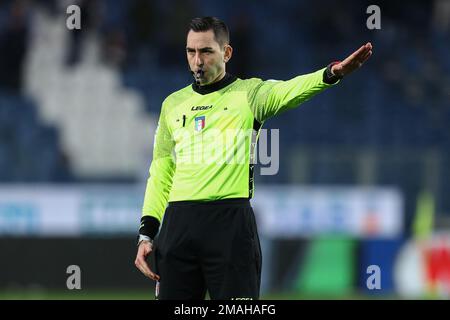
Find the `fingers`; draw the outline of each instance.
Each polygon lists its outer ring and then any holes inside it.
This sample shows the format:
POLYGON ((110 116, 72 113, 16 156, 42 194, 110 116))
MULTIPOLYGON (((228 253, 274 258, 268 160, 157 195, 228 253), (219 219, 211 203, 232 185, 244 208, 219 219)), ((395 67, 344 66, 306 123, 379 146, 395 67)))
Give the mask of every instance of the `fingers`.
POLYGON ((348 57, 351 60, 358 59, 356 60, 364 59, 368 53, 372 50, 372 44, 369 42, 362 46, 356 51, 348 57))
POLYGON ((364 62, 368 60, 368 59, 372 54, 372 45, 369 43, 368 42, 365 46, 365 53, 360 57, 359 62, 359 63, 363 64, 364 62))
POLYGON ((355 65, 359 67, 372 55, 372 44, 369 42, 364 45, 360 47, 360 48, 342 62, 346 65, 355 65))
POLYGON ((367 51, 366 45, 364 45, 350 55, 346 60, 349 59, 351 61, 356 59, 362 55, 364 55, 367 51))
POLYGON ((360 48, 361 50, 362 48, 361 53, 363 53, 364 54, 372 50, 372 44, 369 42, 367 43, 360 48))
POLYGON ((151 244, 149 243, 141 243, 138 249, 138 252, 135 260, 135 264, 138 269, 146 276, 153 280, 157 281, 160 277, 156 274, 152 272, 146 260, 147 255, 151 252, 151 244))
POLYGON ((362 58, 361 63, 363 63, 368 60, 371 55, 372 55, 372 51, 370 51, 362 58))
POLYGON ((364 54, 362 54, 362 60, 363 60, 362 62, 366 61, 372 54, 372 46, 370 42, 368 43, 363 47, 365 47, 364 54))
POLYGON ((135 264, 138 269, 146 276, 151 279, 155 281, 157 281, 161 278, 158 275, 153 272, 152 272, 147 263, 142 257, 137 257, 135 261, 135 264))

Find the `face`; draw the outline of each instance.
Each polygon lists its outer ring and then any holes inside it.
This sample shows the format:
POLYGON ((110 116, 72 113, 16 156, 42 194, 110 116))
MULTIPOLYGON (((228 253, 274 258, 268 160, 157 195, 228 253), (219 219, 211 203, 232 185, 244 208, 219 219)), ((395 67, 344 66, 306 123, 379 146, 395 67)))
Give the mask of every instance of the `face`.
POLYGON ((209 30, 205 32, 195 32, 191 30, 188 34, 187 39, 187 44, 186 49, 188 62, 191 70, 195 73, 197 81, 199 81, 201 86, 213 83, 223 78, 225 74, 225 66, 231 57, 232 53, 232 49, 230 45, 226 44, 222 46, 215 40, 213 30, 209 30), (203 70, 203 73, 196 73, 200 70, 203 70))

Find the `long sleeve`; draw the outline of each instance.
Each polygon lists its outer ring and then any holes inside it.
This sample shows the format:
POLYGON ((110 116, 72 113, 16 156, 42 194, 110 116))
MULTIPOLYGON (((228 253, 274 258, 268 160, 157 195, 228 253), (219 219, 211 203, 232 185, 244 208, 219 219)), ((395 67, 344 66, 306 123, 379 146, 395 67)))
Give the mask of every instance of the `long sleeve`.
POLYGON ((150 167, 144 199, 142 214, 143 217, 148 216, 156 218, 160 224, 163 217, 168 201, 169 195, 172 185, 172 181, 175 169, 175 163, 173 154, 174 142, 166 120, 166 110, 164 102, 163 104, 159 120, 154 139, 153 158, 150 167))
POLYGON ((273 80, 261 81, 249 92, 248 99, 253 113, 256 119, 261 123, 268 119, 285 111, 296 107, 305 102, 317 94, 339 82, 331 83, 324 82, 326 77, 325 73, 326 67, 315 72, 298 76, 287 81, 279 81, 273 80))

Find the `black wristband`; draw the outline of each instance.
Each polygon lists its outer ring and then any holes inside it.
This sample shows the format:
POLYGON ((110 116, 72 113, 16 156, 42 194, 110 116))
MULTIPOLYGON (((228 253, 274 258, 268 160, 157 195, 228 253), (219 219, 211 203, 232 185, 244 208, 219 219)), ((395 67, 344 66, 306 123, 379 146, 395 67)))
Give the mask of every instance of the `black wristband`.
POLYGON ((340 61, 336 61, 329 64, 323 74, 323 82, 327 83, 328 84, 333 84, 343 78, 342 76, 338 76, 332 73, 331 69, 333 65, 334 65, 341 62, 340 61))
POLYGON ((139 234, 147 236, 151 238, 152 239, 154 239, 159 230, 160 222, 155 217, 151 216, 143 216, 141 219, 141 224, 139 230, 139 234))

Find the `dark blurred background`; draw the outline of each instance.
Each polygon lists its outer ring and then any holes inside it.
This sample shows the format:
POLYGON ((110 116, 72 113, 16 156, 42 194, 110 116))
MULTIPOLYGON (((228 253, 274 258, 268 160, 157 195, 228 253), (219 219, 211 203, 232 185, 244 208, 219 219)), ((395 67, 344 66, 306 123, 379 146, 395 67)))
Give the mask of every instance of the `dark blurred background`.
MULTIPOLYGON (((67 265, 77 263, 86 274, 86 290, 106 290, 107 294, 94 297, 113 297, 112 288, 143 290, 142 297, 152 297, 152 285, 134 269, 135 235, 151 156, 154 131, 162 101, 167 95, 191 83, 185 55, 185 37, 189 20, 197 16, 217 16, 229 25, 234 55, 226 70, 241 78, 286 79, 322 68, 332 61, 342 59, 368 41, 372 42, 374 54, 364 66, 339 84, 299 108, 267 121, 265 128, 280 128, 280 170, 276 176, 256 176, 256 185, 270 191, 281 187, 326 186, 391 188, 402 196, 401 230, 389 239, 350 235, 343 239, 330 239, 332 244, 343 242, 343 260, 352 262, 344 291, 322 289, 317 292, 346 298, 367 291, 360 275, 364 275, 364 257, 390 255, 385 267, 393 270, 399 251, 411 239, 432 239, 435 230, 448 230, 450 217, 449 181, 450 177, 450 0, 417 1, 265 1, 138 0, 128 1, 111 0, 69 1, 7 0, 0 3, 0 290, 0 297, 39 298, 64 296, 67 265), (81 7, 81 30, 68 30, 66 9, 71 3, 81 7), (381 8, 381 29, 369 30, 366 25, 368 6, 374 4, 381 8), (113 226, 101 228, 107 219, 117 221, 113 226), (125 198, 118 205, 116 193, 125 198)), ((283 298, 302 297, 304 286, 291 284, 306 272, 314 241, 325 235, 298 235, 298 239, 267 238, 268 270, 274 270, 275 278, 263 280, 263 294, 290 293, 283 298)), ((384 293, 389 296, 399 294, 394 271, 389 271, 384 293)), ((431 293, 449 293, 450 283, 446 286, 431 293)), ((444 258, 445 269, 450 271, 450 258, 444 258)), ((439 283, 432 271, 423 271, 433 279, 439 283)))

